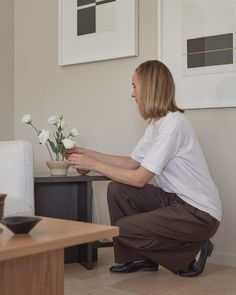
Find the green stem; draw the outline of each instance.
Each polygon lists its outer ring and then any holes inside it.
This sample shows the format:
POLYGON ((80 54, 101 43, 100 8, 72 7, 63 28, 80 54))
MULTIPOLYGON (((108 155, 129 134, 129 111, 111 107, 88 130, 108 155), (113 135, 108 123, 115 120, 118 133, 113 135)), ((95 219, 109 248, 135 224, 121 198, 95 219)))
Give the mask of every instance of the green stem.
POLYGON ((46 147, 49 153, 51 159, 53 162, 53 158, 47 143, 46 142, 46 147))
POLYGON ((37 133, 39 136, 40 131, 31 123, 30 124, 37 133))

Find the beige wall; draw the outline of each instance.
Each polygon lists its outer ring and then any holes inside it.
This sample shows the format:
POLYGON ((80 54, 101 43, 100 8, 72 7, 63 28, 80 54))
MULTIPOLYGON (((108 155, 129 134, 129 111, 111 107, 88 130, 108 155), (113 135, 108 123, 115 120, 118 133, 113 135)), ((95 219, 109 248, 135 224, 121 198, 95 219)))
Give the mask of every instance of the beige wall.
POLYGON ((0 59, 0 127, 0 140, 8 140, 14 138, 14 0, 0 0, 0 46, 1 50, 0 59))
MULTIPOLYGON (((20 124, 21 116, 26 113, 31 113, 35 122, 40 128, 47 127, 47 117, 54 113, 63 113, 70 127, 78 127, 80 131, 78 144, 112 153, 126 154, 130 152, 146 126, 139 117, 135 105, 130 97, 131 87, 131 75, 133 70, 140 62, 157 57, 157 0, 140 0, 139 27, 139 56, 135 57, 61 67, 58 66, 57 58, 58 46, 58 13, 57 0, 46 1, 22 0, 15 3, 15 101, 15 128, 16 138, 22 138, 30 140, 34 144, 35 160, 35 172, 47 171, 44 161, 48 159, 47 152, 37 142, 36 135, 30 127, 20 124)), ((234 227, 236 223, 236 197, 236 182, 234 177, 236 141, 234 134, 236 122, 236 108, 230 109, 219 109, 193 110, 187 111, 187 115, 198 135, 208 160, 209 166, 215 180, 221 191, 224 207, 224 218, 220 229, 215 238, 216 251, 212 260, 227 264, 236 265, 236 240, 234 227)), ((104 184, 100 183, 95 185, 95 192, 97 199, 100 221, 104 223, 109 223, 106 201, 106 190, 104 184)))
POLYGON ((216 250, 211 260, 215 262, 236 266, 236 236, 235 232, 236 220, 236 196, 235 198, 236 190, 235 174, 236 160, 235 152, 236 150, 236 137, 234 136, 236 123, 236 108, 228 108, 226 109, 215 109, 195 110, 187 111, 187 116, 195 130, 201 143, 202 147, 207 158, 210 170, 215 181, 219 188, 223 203, 223 219, 219 229, 213 240, 215 240, 216 250))

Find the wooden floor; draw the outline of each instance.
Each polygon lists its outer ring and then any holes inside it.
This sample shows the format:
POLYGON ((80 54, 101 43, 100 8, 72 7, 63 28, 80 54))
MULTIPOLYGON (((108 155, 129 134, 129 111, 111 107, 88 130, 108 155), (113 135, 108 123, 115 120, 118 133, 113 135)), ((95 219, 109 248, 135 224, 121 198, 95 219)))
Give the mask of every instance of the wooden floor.
POLYGON ((183 278, 175 275, 162 268, 160 268, 158 272, 144 272, 140 271, 135 273, 127 274, 111 274, 109 271, 109 266, 114 265, 112 248, 101 248, 99 251, 99 258, 97 263, 93 270, 88 271, 86 270, 78 264, 69 264, 65 265, 65 295, 144 295, 219 295, 236 295, 236 268, 207 263, 204 273, 195 278, 183 278))

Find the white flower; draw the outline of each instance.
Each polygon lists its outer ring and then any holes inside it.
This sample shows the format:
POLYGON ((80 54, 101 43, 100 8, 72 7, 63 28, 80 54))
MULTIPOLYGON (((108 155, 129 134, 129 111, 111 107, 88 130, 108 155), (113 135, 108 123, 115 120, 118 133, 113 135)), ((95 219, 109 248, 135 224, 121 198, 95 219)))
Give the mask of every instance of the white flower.
POLYGON ((62 120, 58 122, 57 125, 58 129, 60 126, 62 130, 66 128, 67 126, 67 125, 64 120, 62 120))
POLYGON ((68 149, 75 147, 75 143, 74 141, 70 139, 76 136, 78 136, 78 131, 76 128, 72 128, 68 134, 66 131, 67 135, 64 135, 64 130, 67 126, 63 118, 63 115, 56 115, 54 114, 49 117, 48 118, 48 123, 53 126, 54 126, 54 131, 52 135, 52 139, 50 139, 50 132, 49 130, 41 129, 41 130, 33 124, 31 114, 27 114, 22 117, 22 122, 27 124, 33 128, 36 132, 40 143, 45 146, 46 146, 49 154, 52 161, 57 161, 64 160, 64 157, 62 152, 68 149), (53 157, 53 152, 55 155, 55 157, 53 157))
POLYGON ((27 114, 22 117, 22 122, 28 124, 30 124, 32 121, 32 116, 29 114, 27 114))
POLYGON ((78 134, 78 129, 74 128, 72 128, 69 134, 70 136, 74 137, 78 136, 79 132, 78 134))
POLYGON ((62 142, 64 146, 66 149, 70 149, 74 147, 75 147, 75 142, 70 139, 66 138, 62 140, 62 142))
POLYGON ((48 123, 52 125, 56 125, 58 123, 59 117, 57 115, 53 115, 48 118, 48 123))
POLYGON ((47 141, 48 141, 50 132, 47 130, 43 129, 38 136, 39 140, 40 143, 44 145, 46 145, 47 141))

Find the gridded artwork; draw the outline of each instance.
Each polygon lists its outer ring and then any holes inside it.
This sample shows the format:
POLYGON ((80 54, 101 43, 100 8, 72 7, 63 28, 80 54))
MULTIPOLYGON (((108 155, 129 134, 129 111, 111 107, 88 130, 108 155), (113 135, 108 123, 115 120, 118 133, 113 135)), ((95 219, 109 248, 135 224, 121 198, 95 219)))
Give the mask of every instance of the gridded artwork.
POLYGON ((176 100, 178 105, 185 109, 215 108, 218 107, 236 107, 236 52, 235 48, 236 40, 236 28, 235 24, 236 16, 235 12, 236 4, 236 0, 158 0, 159 21, 158 37, 159 35, 159 52, 162 54, 158 56, 170 69, 176 84, 176 100))
POLYGON ((187 40, 187 68, 192 68, 219 65, 229 64, 233 64, 233 32, 228 34, 224 34, 212 36, 197 38, 187 40))
POLYGON ((138 0, 58 0, 59 6, 59 65, 65 65, 97 61, 134 56, 138 56, 138 0))
POLYGON ((77 36, 106 31, 111 31, 115 30, 116 24, 116 0, 77 0, 77 36))

